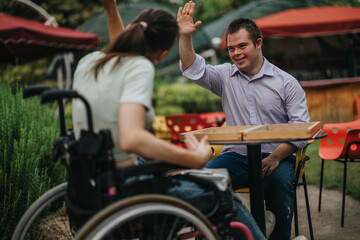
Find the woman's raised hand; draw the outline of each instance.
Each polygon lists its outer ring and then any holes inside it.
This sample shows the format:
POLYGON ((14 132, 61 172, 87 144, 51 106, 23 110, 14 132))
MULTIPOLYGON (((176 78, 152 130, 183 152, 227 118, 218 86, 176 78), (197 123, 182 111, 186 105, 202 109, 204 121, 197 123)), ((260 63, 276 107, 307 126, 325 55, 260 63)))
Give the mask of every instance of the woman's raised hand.
POLYGON ((102 3, 106 12, 108 25, 109 31, 109 36, 110 44, 114 43, 119 34, 123 32, 125 28, 124 27, 122 19, 118 10, 117 4, 117 0, 100 0, 102 3))
POLYGON ((117 6, 117 0, 100 0, 102 3, 105 9, 110 9, 114 6, 117 6))

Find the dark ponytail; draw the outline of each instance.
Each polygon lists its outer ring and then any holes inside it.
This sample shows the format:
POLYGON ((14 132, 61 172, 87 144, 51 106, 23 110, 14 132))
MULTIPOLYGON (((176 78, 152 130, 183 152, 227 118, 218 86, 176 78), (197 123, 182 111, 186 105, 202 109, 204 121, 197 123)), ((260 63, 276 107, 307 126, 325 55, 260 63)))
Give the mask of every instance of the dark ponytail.
POLYGON ((166 11, 161 9, 148 8, 140 13, 138 17, 133 21, 129 27, 120 34, 112 45, 107 48, 104 52, 106 55, 102 58, 98 60, 94 67, 95 79, 99 72, 108 61, 114 57, 118 57, 114 66, 120 62, 123 57, 128 56, 144 56, 151 60, 154 53, 165 50, 169 50, 173 45, 178 33, 178 26, 176 20, 173 15, 166 11))

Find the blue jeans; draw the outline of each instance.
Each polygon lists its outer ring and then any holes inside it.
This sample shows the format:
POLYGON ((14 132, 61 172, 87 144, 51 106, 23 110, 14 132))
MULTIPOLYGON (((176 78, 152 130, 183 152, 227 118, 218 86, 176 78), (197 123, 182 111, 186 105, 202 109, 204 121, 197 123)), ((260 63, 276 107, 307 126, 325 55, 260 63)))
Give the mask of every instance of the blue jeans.
MULTIPOLYGON (((276 220, 275 228, 269 239, 284 240, 289 240, 291 235, 291 226, 294 207, 293 202, 295 191, 293 185, 295 178, 294 176, 295 156, 291 155, 289 157, 281 161, 279 165, 270 176, 263 179, 264 187, 264 196, 266 203, 266 209, 271 211, 275 214, 276 220)), ((227 168, 231 179, 233 189, 237 189, 247 187, 249 186, 248 171, 248 161, 247 156, 241 155, 234 152, 228 152, 212 159, 206 166, 208 168, 227 168)), ((262 153, 262 158, 268 157, 269 153, 263 154, 262 153)))
MULTIPOLYGON (((232 220, 241 222, 247 226, 250 230, 255 240, 265 240, 265 237, 256 223, 251 214, 246 207, 234 193, 234 199, 235 205, 237 212, 237 216, 232 220)), ((168 191, 168 195, 178 198, 182 199, 198 195, 205 191, 195 183, 182 180, 178 180, 179 183, 178 186, 172 188, 168 191)))
MULTIPOLYGON (((237 211, 237 216, 232 220, 241 222, 247 226, 251 232, 255 240, 264 240, 266 239, 262 232, 253 218, 251 214, 246 207, 237 196, 233 193, 234 197, 235 206, 237 211)), ((204 191, 198 184, 184 180, 178 180, 174 180, 178 183, 168 190, 167 195, 177 198, 181 199, 185 199, 194 196, 198 195, 204 192, 204 191)), ((150 179, 153 177, 150 175, 140 175, 142 176, 130 177, 126 180, 125 180, 124 184, 129 184, 146 179, 150 179)), ((141 161, 137 164, 143 164, 141 161)))

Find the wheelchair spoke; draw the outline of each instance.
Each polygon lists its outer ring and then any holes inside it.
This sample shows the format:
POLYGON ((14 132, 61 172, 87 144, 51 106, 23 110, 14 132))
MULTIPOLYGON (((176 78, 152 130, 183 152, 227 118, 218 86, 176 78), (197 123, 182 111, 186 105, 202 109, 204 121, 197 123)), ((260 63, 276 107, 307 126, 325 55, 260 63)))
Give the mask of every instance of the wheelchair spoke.
POLYGON ((82 227, 77 235, 77 239, 81 240, 90 239, 103 239, 109 233, 115 236, 121 232, 120 228, 125 232, 125 236, 117 239, 142 239, 160 240, 165 239, 192 239, 195 237, 194 233, 207 239, 214 240, 218 238, 211 225, 205 217, 197 210, 190 205, 180 200, 162 195, 148 194, 149 195, 137 196, 115 203, 97 214, 82 227), (129 234, 129 228, 132 235, 129 234))
POLYGON ((174 221, 173 222, 171 229, 168 235, 167 240, 168 240, 172 239, 172 235, 173 237, 174 235, 175 230, 176 228, 177 223, 178 225, 179 217, 176 217, 174 221))

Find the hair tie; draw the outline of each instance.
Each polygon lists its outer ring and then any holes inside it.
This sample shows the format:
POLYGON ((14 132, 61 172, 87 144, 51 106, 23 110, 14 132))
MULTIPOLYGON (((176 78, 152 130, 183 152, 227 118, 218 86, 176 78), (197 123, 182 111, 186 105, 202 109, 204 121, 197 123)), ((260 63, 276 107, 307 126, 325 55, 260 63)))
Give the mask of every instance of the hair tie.
POLYGON ((148 23, 144 21, 140 21, 139 23, 145 30, 147 28, 148 24, 148 23))

